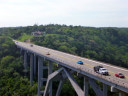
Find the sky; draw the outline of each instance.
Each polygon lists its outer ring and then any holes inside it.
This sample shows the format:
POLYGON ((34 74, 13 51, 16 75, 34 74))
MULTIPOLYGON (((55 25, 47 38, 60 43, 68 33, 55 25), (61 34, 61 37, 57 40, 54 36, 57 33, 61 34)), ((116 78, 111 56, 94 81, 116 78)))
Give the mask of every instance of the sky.
POLYGON ((78 26, 80 25, 81 26, 100 27, 128 27, 128 0, 0 0, 0 27, 8 27, 27 26, 31 26, 35 24, 39 25, 56 24, 61 24, 78 26))

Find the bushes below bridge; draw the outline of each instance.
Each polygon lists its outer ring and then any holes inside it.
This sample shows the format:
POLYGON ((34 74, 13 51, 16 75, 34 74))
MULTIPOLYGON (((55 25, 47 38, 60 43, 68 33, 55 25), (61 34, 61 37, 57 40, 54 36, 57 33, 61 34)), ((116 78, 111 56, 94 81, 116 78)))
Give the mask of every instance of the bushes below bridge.
POLYGON ((30 86, 30 83, 28 77, 24 77, 23 68, 24 70, 23 66, 23 62, 21 58, 20 60, 19 53, 19 49, 17 52, 17 49, 13 41, 7 37, 0 36, 0 96, 33 96, 37 94, 37 82, 36 84, 35 82, 33 87, 30 86))

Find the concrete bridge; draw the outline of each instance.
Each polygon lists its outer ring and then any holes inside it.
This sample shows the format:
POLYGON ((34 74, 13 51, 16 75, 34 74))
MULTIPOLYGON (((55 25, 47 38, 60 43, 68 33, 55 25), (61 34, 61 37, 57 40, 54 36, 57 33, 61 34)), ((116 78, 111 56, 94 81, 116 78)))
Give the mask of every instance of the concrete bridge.
POLYGON ((29 56, 30 58, 30 84, 33 85, 33 79, 37 73, 35 72, 38 72, 38 96, 42 95, 45 96, 52 96, 52 82, 55 81, 59 81, 58 90, 57 88, 56 96, 59 96, 61 91, 63 85, 66 79, 69 79, 70 82, 76 92, 78 96, 88 96, 88 92, 89 86, 90 85, 94 91, 96 95, 97 96, 108 96, 107 94, 108 86, 110 86, 111 93, 112 92, 118 92, 119 94, 119 96, 128 96, 128 70, 126 69, 115 66, 101 62, 77 56, 66 53, 51 49, 43 47, 38 46, 33 44, 25 43, 17 41, 14 40, 14 41, 16 45, 24 55, 24 64, 25 72, 27 72, 27 66, 29 65, 27 61, 29 56), (110 75, 109 76, 105 76, 100 74, 98 74, 93 71, 93 67, 99 65, 101 65, 106 68, 108 69, 110 75), (83 83, 83 88, 81 88, 74 78, 72 74, 77 73, 77 76, 81 76, 84 78, 83 83), (114 76, 114 74, 118 72, 120 72, 124 74, 126 78, 122 79, 114 76), (53 72, 53 64, 54 64, 56 63, 59 69, 53 72), (44 72, 47 68, 48 70, 48 78, 44 77, 44 72), (103 83, 102 84, 103 86, 101 89, 100 86, 94 81, 96 80, 103 83), (82 65, 77 64, 77 61, 82 61, 85 63, 82 65), (44 61, 48 61, 49 64, 47 66, 44 61), (44 88, 46 89, 42 90, 42 86, 46 87, 44 88), (46 85, 42 85, 44 84, 45 81, 46 83, 46 85))

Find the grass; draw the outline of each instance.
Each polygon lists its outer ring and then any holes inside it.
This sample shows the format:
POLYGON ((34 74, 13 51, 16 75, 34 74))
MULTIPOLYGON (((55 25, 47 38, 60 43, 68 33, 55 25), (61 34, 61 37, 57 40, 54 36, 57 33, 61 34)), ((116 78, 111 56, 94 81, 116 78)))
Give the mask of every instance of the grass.
POLYGON ((24 42, 25 40, 29 40, 34 37, 32 36, 34 35, 30 35, 23 33, 21 37, 18 38, 18 40, 24 42))

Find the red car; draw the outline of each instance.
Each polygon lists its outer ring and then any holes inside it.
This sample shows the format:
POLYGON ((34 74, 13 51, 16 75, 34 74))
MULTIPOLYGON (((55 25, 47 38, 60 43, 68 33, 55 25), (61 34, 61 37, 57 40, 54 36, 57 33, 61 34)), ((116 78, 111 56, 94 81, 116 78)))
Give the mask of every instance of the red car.
POLYGON ((125 78, 125 76, 121 73, 116 73, 115 75, 116 77, 125 78))

